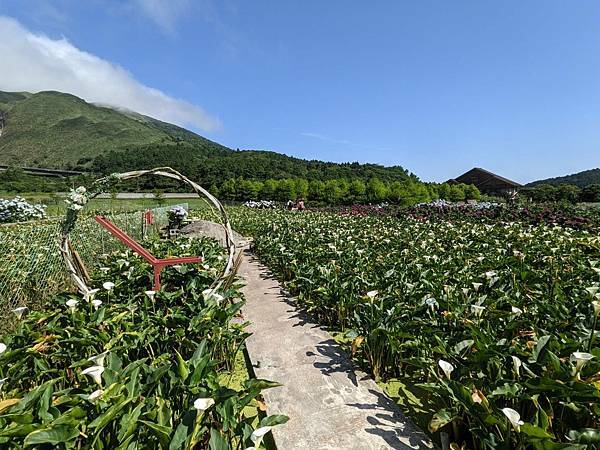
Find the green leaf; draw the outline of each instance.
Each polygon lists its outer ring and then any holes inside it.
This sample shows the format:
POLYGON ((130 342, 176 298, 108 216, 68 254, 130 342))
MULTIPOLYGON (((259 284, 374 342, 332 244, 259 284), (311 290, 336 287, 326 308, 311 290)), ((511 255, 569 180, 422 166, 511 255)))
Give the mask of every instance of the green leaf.
POLYGON ((22 425, 11 426, 0 431, 0 437, 22 437, 26 436, 37 429, 38 426, 30 424, 24 424, 22 425))
POLYGON ((230 446, 224 438, 219 431, 213 428, 210 433, 211 437, 210 438, 209 445, 211 450, 230 450, 230 446))
POLYGON ((48 422, 53 420, 54 418, 48 411, 52 397, 53 389, 51 385, 47 385, 44 389, 40 397, 40 400, 38 406, 38 415, 43 422, 48 422))
POLYGON ((600 443, 600 430, 596 429, 585 429, 581 430, 573 430, 569 431, 568 435, 574 442, 588 444, 596 444, 600 443))
POLYGON ((541 428, 533 425, 529 423, 524 423, 520 428, 521 432, 526 435, 530 437, 544 439, 548 438, 549 439, 555 437, 549 433, 541 428))
POLYGON ((289 418, 288 416, 284 415, 270 415, 270 416, 263 418, 260 422, 259 427, 280 425, 288 422, 289 418))
POLYGON ((123 441, 134 432, 142 409, 145 405, 144 401, 139 403, 130 413, 124 414, 120 422, 120 428, 118 436, 119 441, 123 441))
POLYGON ((177 427, 174 433, 169 446, 169 450, 178 450, 182 448, 188 436, 188 427, 184 423, 180 423, 177 427))
POLYGON ((162 446, 166 448, 169 442, 172 429, 173 428, 161 425, 156 423, 144 420, 139 421, 144 424, 150 428, 158 438, 162 446))
POLYGON ((24 441, 24 447, 37 444, 56 444, 68 442, 75 439, 79 436, 79 432, 77 428, 69 425, 58 425, 34 431, 27 435, 24 441))
POLYGON ((281 384, 274 382, 262 379, 251 379, 244 382, 244 386, 248 389, 254 389, 261 390, 269 388, 278 387, 282 386, 281 384))
POLYGON ((176 352, 177 361, 178 365, 178 372, 183 381, 184 381, 188 378, 189 374, 189 370, 186 363, 178 351, 174 351, 176 352))
POLYGON ((498 387, 491 392, 488 397, 500 396, 504 396, 509 398, 513 398, 517 397, 521 389, 521 387, 517 384, 510 384, 506 383, 502 386, 498 387))
POLYGON ((435 432, 445 425, 451 422, 455 418, 450 412, 445 409, 442 409, 435 413, 430 422, 428 427, 430 432, 433 433, 435 432))
POLYGON ((93 421, 89 424, 88 428, 96 428, 98 432, 103 428, 111 421, 112 421, 123 408, 133 400, 130 399, 126 399, 116 404, 107 409, 103 414, 99 416, 93 421))
POLYGON ((534 360, 537 362, 544 348, 547 344, 551 337, 550 335, 545 335, 539 339, 536 346, 533 351, 532 355, 534 360))

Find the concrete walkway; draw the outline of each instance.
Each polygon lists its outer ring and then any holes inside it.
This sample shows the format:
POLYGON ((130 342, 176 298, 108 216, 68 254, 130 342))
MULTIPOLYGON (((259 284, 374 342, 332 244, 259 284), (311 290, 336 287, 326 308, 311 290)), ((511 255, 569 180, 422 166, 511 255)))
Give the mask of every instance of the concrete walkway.
POLYGON ((284 414, 290 417, 290 422, 272 429, 278 450, 310 450, 429 449, 434 447, 430 440, 399 411, 396 404, 384 395, 375 382, 356 369, 327 332, 310 322, 304 314, 295 308, 293 302, 283 291, 281 286, 246 249, 238 274, 245 279, 246 285, 242 290, 247 300, 243 316, 252 323, 249 330, 253 334, 247 341, 248 352, 257 377, 279 382, 284 386, 263 391, 269 414, 284 414))

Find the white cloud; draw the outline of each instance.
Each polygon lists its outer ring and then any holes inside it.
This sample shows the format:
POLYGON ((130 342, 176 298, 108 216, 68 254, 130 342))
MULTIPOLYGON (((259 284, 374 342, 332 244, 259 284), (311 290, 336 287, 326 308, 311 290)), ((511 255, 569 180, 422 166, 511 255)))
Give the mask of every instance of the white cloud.
POLYGON ((133 0, 133 4, 139 8, 142 12, 161 27, 169 32, 173 32, 177 21, 179 20, 189 11, 191 4, 190 0, 133 0))
POLYGON ((38 35, 30 32, 14 19, 0 15, 0 90, 36 92, 46 90, 54 90, 71 93, 90 102, 106 104, 129 109, 171 123, 198 128, 205 131, 214 131, 220 128, 220 122, 196 105, 169 96, 159 90, 146 86, 135 79, 133 75, 120 66, 78 49, 65 38, 55 40, 43 35, 38 35))

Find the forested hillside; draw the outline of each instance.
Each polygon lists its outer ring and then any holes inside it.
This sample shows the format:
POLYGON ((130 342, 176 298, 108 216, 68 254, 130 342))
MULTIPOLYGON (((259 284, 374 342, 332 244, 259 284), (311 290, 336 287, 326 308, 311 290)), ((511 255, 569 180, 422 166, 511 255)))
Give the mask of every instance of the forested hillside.
POLYGON ((178 142, 165 151, 164 145, 153 145, 110 152, 94 158, 87 168, 95 173, 104 174, 126 170, 168 166, 192 176, 208 185, 221 183, 227 179, 239 177, 258 180, 292 178, 303 178, 309 180, 328 180, 342 178, 368 180, 376 177, 383 181, 397 181, 416 178, 400 166, 386 167, 373 164, 343 163, 332 163, 314 160, 303 160, 273 152, 256 150, 234 151, 208 156, 202 153, 194 151, 194 146, 186 142, 178 142))
POLYGON ((594 184, 600 184, 600 168, 593 169, 587 170, 581 172, 565 176, 552 178, 531 182, 526 186, 533 186, 545 184, 556 185, 567 184, 577 186, 581 188, 594 184))

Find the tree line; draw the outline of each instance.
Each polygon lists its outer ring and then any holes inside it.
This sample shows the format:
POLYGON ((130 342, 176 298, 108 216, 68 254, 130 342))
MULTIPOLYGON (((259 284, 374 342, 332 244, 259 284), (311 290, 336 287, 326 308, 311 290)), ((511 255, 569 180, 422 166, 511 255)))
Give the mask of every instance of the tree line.
MULTIPOLYGON (((236 177, 209 184, 200 181, 212 194, 225 201, 272 200, 283 202, 302 198, 315 204, 326 205, 345 205, 361 203, 371 203, 375 204, 386 202, 406 206, 438 199, 457 201, 480 199, 481 195, 474 185, 424 183, 410 177, 400 181, 383 181, 375 176, 367 180, 342 178, 326 180, 309 180, 301 177, 259 180, 236 177)), ((90 186, 95 177, 87 175, 69 179, 59 179, 34 176, 23 173, 20 169, 10 169, 0 173, 0 191, 11 192, 60 192, 79 185, 90 186)), ((176 181, 158 177, 143 177, 113 187, 114 191, 134 192, 139 191, 154 191, 159 197, 161 192, 186 192, 187 188, 176 181)))
POLYGON ((209 187, 210 191, 220 199, 228 201, 263 200, 273 200, 283 202, 301 198, 315 204, 338 205, 369 203, 376 204, 384 202, 407 206, 440 198, 453 201, 475 200, 481 197, 479 190, 473 185, 424 183, 411 179, 401 181, 385 182, 377 178, 372 178, 365 182, 360 179, 333 179, 325 181, 300 178, 268 179, 263 181, 246 179, 240 177, 227 179, 220 185, 214 184, 209 187))

